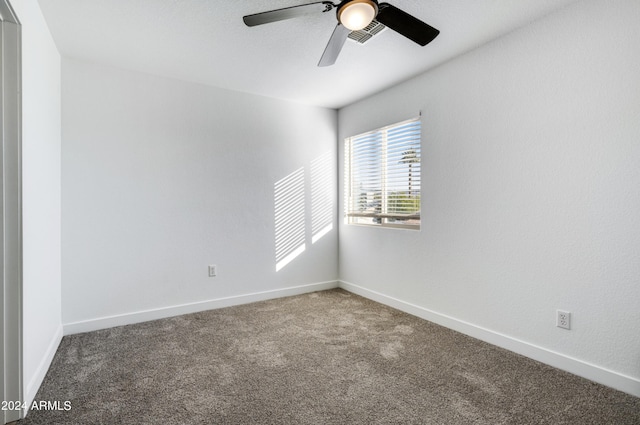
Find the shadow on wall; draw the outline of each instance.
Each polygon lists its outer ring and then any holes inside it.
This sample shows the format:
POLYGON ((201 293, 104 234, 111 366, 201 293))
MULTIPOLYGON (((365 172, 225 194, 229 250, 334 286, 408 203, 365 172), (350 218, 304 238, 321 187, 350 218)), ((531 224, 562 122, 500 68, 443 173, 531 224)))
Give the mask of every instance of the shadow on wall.
POLYGON ((275 251, 276 271, 280 270, 304 252, 307 246, 306 185, 310 183, 311 195, 311 243, 314 244, 333 229, 333 211, 334 207, 333 192, 333 164, 331 152, 326 153, 313 160, 309 168, 310 182, 306 182, 305 168, 301 167, 278 181, 274 185, 275 223, 275 251))

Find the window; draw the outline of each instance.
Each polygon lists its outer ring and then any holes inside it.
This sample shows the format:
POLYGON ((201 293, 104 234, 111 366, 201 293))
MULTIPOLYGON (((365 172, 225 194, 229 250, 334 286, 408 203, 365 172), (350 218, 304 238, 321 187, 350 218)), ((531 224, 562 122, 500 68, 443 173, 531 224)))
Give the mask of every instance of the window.
POLYGON ((347 138, 345 142, 345 214, 347 223, 356 224, 420 229, 420 188, 421 122, 420 117, 392 125, 370 132, 347 138))

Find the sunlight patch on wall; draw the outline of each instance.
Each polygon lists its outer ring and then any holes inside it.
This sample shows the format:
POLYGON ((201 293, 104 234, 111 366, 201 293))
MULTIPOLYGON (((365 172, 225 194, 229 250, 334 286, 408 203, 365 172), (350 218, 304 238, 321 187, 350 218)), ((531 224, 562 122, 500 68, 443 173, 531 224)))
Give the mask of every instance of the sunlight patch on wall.
POLYGON ((275 239, 276 261, 276 272, 281 269, 306 250, 305 237, 305 183, 304 168, 302 167, 275 183, 274 187, 275 207, 275 239))
POLYGON ((333 179, 334 173, 332 152, 327 152, 311 162, 311 208, 312 214, 311 218, 312 236, 312 243, 316 243, 319 240, 333 229, 333 212, 334 208, 333 191, 333 179))

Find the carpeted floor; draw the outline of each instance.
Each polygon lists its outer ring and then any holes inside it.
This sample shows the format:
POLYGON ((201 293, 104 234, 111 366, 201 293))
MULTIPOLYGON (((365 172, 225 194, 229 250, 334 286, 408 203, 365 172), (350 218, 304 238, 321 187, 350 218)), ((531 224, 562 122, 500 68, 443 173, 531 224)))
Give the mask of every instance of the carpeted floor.
POLYGON ((34 410, 18 425, 51 424, 384 424, 640 424, 640 399, 594 383, 341 290, 326 291, 64 337, 36 400, 71 402, 71 410, 34 410))

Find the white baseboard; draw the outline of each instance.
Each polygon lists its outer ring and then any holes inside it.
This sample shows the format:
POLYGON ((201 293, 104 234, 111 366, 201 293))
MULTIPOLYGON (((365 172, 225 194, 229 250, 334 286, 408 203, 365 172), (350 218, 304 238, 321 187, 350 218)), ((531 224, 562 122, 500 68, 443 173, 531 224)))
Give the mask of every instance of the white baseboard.
POLYGON ((27 414, 47 373, 63 337, 63 327, 59 326, 52 338, 51 342, 47 348, 43 357, 38 365, 36 372, 29 382, 25 387, 24 400, 26 407, 23 412, 23 418, 27 414))
POLYGON ((338 286, 345 290, 429 321, 533 359, 554 367, 627 393, 640 398, 640 380, 632 377, 549 350, 467 322, 421 307, 345 281, 339 281, 338 286))
POLYGON ((111 316, 63 324, 64 330, 64 335, 69 335, 154 320, 203 311, 227 307, 272 299, 331 289, 338 287, 338 281, 323 282, 291 287, 222 298, 143 311, 111 316))

